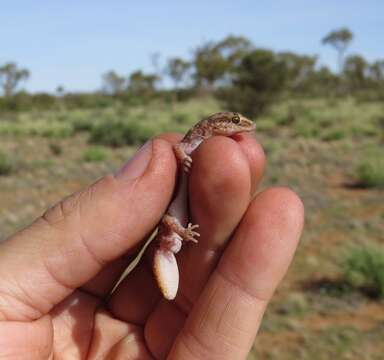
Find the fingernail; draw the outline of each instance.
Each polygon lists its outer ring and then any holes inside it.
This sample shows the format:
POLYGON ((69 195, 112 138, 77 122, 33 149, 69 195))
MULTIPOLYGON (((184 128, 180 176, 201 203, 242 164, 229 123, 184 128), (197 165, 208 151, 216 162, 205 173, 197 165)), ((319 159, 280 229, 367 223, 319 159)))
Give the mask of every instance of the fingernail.
POLYGON ((148 141, 135 153, 133 157, 128 160, 117 172, 116 175, 117 178, 125 180, 132 180, 142 176, 146 169, 151 159, 152 155, 152 141, 148 141))

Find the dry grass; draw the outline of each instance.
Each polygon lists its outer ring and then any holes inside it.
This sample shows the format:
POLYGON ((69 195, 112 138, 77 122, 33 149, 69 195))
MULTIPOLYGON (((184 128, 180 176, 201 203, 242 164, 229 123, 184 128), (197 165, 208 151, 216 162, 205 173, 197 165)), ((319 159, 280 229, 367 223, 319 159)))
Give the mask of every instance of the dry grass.
MULTIPOLYGON (((368 148, 382 148, 383 135, 379 120, 384 112, 384 105, 379 103, 357 103, 352 99, 333 101, 316 99, 307 101, 291 100, 276 105, 269 114, 257 120, 258 129, 256 135, 266 150, 268 158, 268 168, 260 189, 276 184, 290 186, 302 197, 306 210, 306 225, 302 240, 292 266, 267 311, 256 345, 249 358, 274 359, 379 359, 384 352, 383 305, 356 290, 346 294, 341 291, 331 291, 326 287, 311 288, 302 285, 310 283, 318 284, 320 279, 337 279, 344 271, 340 266, 340 255, 350 244, 359 245, 374 244, 379 247, 384 245, 384 190, 379 187, 357 187, 356 182, 375 183, 383 176, 374 174, 378 167, 370 165, 374 158, 366 154, 368 148)), ((89 143, 90 132, 101 124, 121 122, 127 126, 132 120, 154 133, 165 131, 184 131, 198 119, 219 109, 214 100, 200 101, 196 100, 174 106, 156 103, 146 107, 120 108, 52 113, 24 113, 10 119, 3 119, 0 113, 0 152, 12 155, 11 162, 16 170, 0 178, 0 239, 5 237, 31 221, 46 208, 66 195, 79 189, 102 175, 115 170, 130 156, 137 146, 123 140, 122 147, 95 150, 89 143)))

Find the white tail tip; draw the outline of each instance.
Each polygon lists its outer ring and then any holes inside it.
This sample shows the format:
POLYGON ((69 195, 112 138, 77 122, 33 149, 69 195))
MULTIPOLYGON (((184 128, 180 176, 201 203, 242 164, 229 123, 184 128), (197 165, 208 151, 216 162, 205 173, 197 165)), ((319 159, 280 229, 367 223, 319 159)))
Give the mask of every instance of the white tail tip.
POLYGON ((177 264, 175 256, 173 252, 161 249, 156 249, 154 254, 153 269, 156 280, 161 291, 164 297, 168 300, 173 300, 176 296, 178 288, 179 280, 179 273, 177 264))

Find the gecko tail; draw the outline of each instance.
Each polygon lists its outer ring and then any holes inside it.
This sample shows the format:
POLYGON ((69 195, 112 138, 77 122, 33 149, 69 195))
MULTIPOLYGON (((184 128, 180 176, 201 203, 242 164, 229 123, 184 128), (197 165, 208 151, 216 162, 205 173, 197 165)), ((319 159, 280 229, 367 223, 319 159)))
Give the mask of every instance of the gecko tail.
POLYGON ((179 280, 179 273, 176 258, 173 252, 158 247, 155 251, 153 265, 153 271, 158 285, 164 297, 168 300, 173 300, 176 296, 178 288, 179 280))

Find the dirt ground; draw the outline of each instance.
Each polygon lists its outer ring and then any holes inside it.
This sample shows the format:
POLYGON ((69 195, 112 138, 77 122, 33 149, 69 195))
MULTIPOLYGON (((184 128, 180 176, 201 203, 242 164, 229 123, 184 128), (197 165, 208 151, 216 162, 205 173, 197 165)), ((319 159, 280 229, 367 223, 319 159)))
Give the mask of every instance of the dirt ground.
MULTIPOLYGON (((295 137, 284 129, 278 132, 278 143, 276 139, 276 133, 266 130, 257 134, 259 140, 265 147, 268 159, 267 173, 261 188, 273 185, 282 185, 291 187, 303 198, 306 211, 305 230, 298 250, 289 272, 274 297, 266 313, 256 343, 248 359, 384 359, 384 302, 359 292, 344 291, 335 285, 340 274, 340 258, 349 245, 371 243, 384 245, 384 190, 356 187, 353 174, 357 154, 361 153, 367 145, 366 141, 352 141, 348 138, 335 141, 322 141, 316 138, 295 137)), ((65 196, 94 181, 101 176, 117 168, 133 152, 134 148, 105 149, 107 159, 97 162, 86 162, 83 155, 88 146, 85 134, 77 134, 68 138, 54 140, 38 136, 21 138, 10 135, 0 135, 0 150, 12 155, 15 170, 9 175, 0 177, 0 240, 29 223, 47 208, 65 196), (62 148, 62 154, 54 155, 50 145, 53 141, 62 148)))

